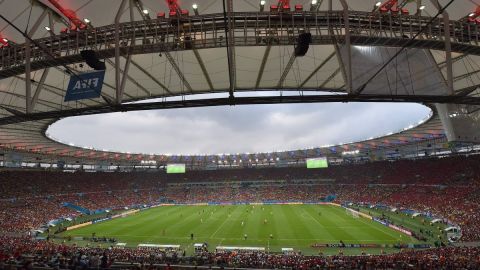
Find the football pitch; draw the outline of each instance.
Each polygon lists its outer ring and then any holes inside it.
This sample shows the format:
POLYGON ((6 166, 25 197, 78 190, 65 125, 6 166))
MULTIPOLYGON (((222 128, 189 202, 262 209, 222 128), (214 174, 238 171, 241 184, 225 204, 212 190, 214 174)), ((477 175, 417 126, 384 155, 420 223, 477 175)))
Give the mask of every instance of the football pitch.
POLYGON ((85 237, 91 237, 93 232, 98 237, 112 237, 132 248, 140 244, 161 244, 166 245, 177 244, 188 253, 193 253, 193 243, 208 243, 210 252, 217 246, 252 247, 262 247, 271 252, 280 252, 282 248, 292 248, 296 250, 300 250, 306 254, 318 254, 321 250, 311 246, 315 244, 339 243, 341 241, 348 244, 378 244, 419 243, 414 238, 362 217, 354 217, 343 208, 332 205, 221 205, 217 206, 163 206, 139 212, 129 216, 99 223, 73 230, 64 232, 62 236, 85 237))

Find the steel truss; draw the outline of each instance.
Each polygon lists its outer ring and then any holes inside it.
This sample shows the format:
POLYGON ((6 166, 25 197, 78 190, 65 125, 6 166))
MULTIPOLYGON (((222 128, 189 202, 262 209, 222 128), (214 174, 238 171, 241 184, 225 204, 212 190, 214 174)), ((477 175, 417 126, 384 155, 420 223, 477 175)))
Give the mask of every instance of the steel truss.
MULTIPOLYGON (((57 111, 51 111, 28 114, 24 114, 19 112, 11 116, 0 118, 0 126, 17 123, 55 118, 61 118, 74 116, 100 114, 102 113, 134 111, 168 109, 203 107, 222 106, 232 105, 230 98, 214 98, 212 99, 200 99, 173 101, 149 102, 94 106, 57 111)), ((428 96, 398 95, 393 96, 389 95, 352 95, 337 94, 333 95, 299 95, 271 96, 239 97, 235 98, 235 105, 248 105, 294 103, 315 103, 338 102, 399 102, 434 103, 453 103, 475 105, 480 105, 480 99, 468 96, 428 96)))
MULTIPOLYGON (((446 50, 445 43, 448 37, 452 52, 476 55, 480 55, 480 47, 478 43, 480 36, 478 25, 462 21, 449 21, 450 34, 445 33, 446 20, 440 19, 430 22, 430 17, 404 15, 396 16, 374 12, 349 11, 347 15, 342 11, 329 11, 276 14, 264 12, 233 12, 230 22, 233 28, 235 46, 251 46, 294 45, 298 34, 305 32, 312 32, 312 44, 321 45, 344 43, 348 37, 352 45, 384 46, 399 47, 406 45, 416 48, 442 50, 446 50), (409 39, 423 29, 422 33, 413 43, 409 39), (345 29, 348 24, 348 34, 345 29)), ((163 52, 224 47, 226 46, 225 31, 227 25, 222 14, 208 14, 177 19, 166 19, 162 18, 122 23, 118 24, 118 43, 121 47, 116 50, 122 56, 163 52)), ((6 78, 24 73, 28 55, 30 55, 30 71, 66 64, 73 64, 83 61, 79 52, 86 49, 96 49, 100 58, 115 58, 116 24, 36 39, 34 44, 27 44, 4 47, 0 50, 0 79, 6 78), (46 50, 55 55, 56 59, 51 59, 46 50)))

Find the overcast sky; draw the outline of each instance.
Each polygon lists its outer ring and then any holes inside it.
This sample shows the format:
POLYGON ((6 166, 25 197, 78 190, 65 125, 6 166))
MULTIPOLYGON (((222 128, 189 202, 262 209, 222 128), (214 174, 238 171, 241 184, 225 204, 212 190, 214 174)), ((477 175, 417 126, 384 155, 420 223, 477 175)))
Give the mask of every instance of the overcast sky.
POLYGON ((356 103, 329 103, 324 104, 262 105, 181 109, 120 113, 67 118, 52 125, 48 131, 50 135, 62 141, 77 145, 117 151, 164 154, 210 154, 286 150, 361 140, 395 131, 416 123, 428 115, 429 108, 416 104, 356 103))

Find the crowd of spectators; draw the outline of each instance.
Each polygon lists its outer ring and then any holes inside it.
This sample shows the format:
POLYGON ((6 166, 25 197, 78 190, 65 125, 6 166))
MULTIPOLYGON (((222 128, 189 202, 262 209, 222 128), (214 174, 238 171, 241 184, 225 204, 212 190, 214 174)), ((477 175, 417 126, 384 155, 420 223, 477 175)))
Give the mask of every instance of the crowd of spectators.
POLYGON ((317 268, 322 269, 478 269, 480 266, 480 249, 476 248, 441 248, 432 250, 416 251, 404 251, 399 253, 387 255, 381 255, 345 256, 341 255, 333 256, 320 256, 284 255, 260 253, 236 253, 232 252, 224 253, 211 254, 209 264, 224 265, 232 267, 265 268, 275 269, 289 267, 295 269, 313 269, 317 268))
POLYGON ((125 268, 146 269, 159 264, 211 266, 242 268, 262 268, 277 269, 281 268, 304 269, 473 269, 480 269, 480 249, 473 247, 448 247, 417 251, 405 250, 398 253, 386 255, 377 255, 345 256, 340 254, 333 256, 304 256, 300 254, 273 254, 262 252, 220 252, 212 251, 194 255, 187 257, 183 251, 167 251, 156 248, 119 248, 113 247, 106 249, 94 247, 86 247, 68 246, 45 241, 38 241, 27 238, 0 237, 0 269, 7 269, 14 266, 29 269, 36 267, 49 267, 57 269, 67 269, 108 268, 114 266, 125 268))
MULTIPOLYGON (((179 175, 170 175, 160 172, 101 173, 42 171, 0 171, 0 235, 4 235, 1 241, 0 261, 16 260, 25 251, 42 254, 42 260, 34 260, 38 264, 54 261, 58 263, 79 264, 85 263, 84 255, 88 257, 88 263, 96 265, 101 258, 108 257, 107 263, 117 260, 138 261, 146 263, 164 263, 168 256, 155 250, 107 250, 74 248, 43 242, 32 244, 25 238, 7 238, 14 235, 18 237, 54 219, 82 215, 75 210, 61 205, 67 202, 90 210, 103 209, 115 210, 142 205, 150 205, 162 202, 189 203, 234 203, 272 201, 319 201, 333 194, 336 202, 351 202, 386 205, 403 209, 411 209, 447 219, 462 228, 462 241, 480 241, 480 158, 476 156, 458 156, 447 158, 412 161, 406 160, 391 162, 386 161, 363 164, 334 166, 320 170, 308 170, 304 168, 288 168, 240 169, 205 171, 192 171, 179 175), (57 257, 67 249, 68 256, 57 257)), ((445 249, 412 253, 404 252, 397 255, 357 257, 300 257, 262 254, 208 254, 206 263, 233 266, 275 267, 279 265, 291 265, 308 268, 314 265, 325 266, 347 264, 376 266, 380 264, 390 266, 406 262, 402 256, 409 258, 409 263, 428 269, 436 268, 440 264, 451 266, 456 264, 473 269, 464 258, 465 253, 472 252, 478 266, 478 249, 445 249)), ((27 261, 14 261, 21 264, 27 261)))
POLYGON ((384 161, 364 164, 333 166, 327 169, 317 170, 310 170, 303 168, 278 168, 202 171, 191 171, 184 174, 169 175, 164 173, 133 172, 129 173, 68 173, 52 171, 0 171, 0 232, 22 232, 35 229, 53 219, 64 217, 74 217, 80 214, 74 210, 61 205, 67 202, 90 210, 105 209, 119 209, 141 205, 149 205, 161 202, 193 203, 212 202, 306 201, 318 201, 329 195, 335 195, 337 203, 346 201, 388 205, 393 207, 413 209, 445 218, 461 226, 464 233, 463 241, 480 240, 480 170, 478 156, 458 156, 441 159, 405 160, 393 162, 384 161), (201 186, 191 186, 187 183, 208 183, 201 186), (255 184, 227 184, 241 181, 255 184), (312 180, 308 185, 298 180, 312 180), (268 180, 282 180, 275 182, 264 182, 268 180))

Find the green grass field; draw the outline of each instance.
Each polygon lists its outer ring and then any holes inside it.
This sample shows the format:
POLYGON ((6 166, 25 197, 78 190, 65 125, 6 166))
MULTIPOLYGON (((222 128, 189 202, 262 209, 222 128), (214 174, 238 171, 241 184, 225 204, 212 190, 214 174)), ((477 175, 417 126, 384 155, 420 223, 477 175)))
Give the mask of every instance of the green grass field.
POLYGON ((89 237, 94 233, 99 237, 113 237, 133 248, 141 243, 148 244, 178 244, 190 254, 193 250, 193 243, 209 242, 210 250, 219 245, 228 246, 264 247, 271 252, 280 252, 282 247, 288 247, 300 250, 306 254, 318 254, 319 249, 311 248, 312 243, 337 243, 341 240, 347 243, 373 243, 377 244, 418 243, 415 239, 395 231, 380 224, 364 218, 350 216, 343 208, 331 205, 233 205, 229 206, 164 206, 140 212, 130 216, 99 223, 63 233, 62 236, 78 236, 89 237), (194 240, 190 239, 190 233, 194 233, 194 240), (247 240, 243 238, 247 233, 247 240))

